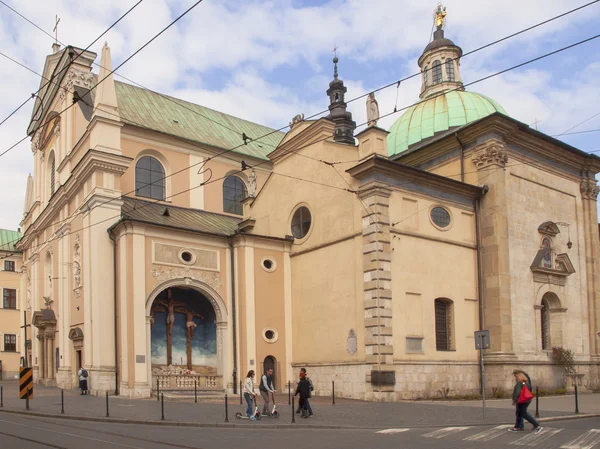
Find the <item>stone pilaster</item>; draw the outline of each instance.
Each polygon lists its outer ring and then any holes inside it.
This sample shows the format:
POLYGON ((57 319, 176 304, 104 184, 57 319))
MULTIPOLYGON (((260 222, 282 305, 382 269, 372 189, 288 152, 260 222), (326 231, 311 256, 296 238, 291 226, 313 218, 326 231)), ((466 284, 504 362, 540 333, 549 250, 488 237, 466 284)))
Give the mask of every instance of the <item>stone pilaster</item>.
POLYGON ((580 188, 583 208, 586 263, 587 295, 588 301, 589 325, 590 353, 591 357, 598 359, 600 356, 600 349, 599 342, 600 338, 597 334, 600 328, 600 241, 598 232, 597 215, 597 198, 599 189, 594 178, 585 178, 581 180, 580 188))
POLYGON ((360 192, 360 197, 366 207, 363 214, 362 224, 363 242, 363 252, 365 329, 366 363, 376 365, 378 369, 385 371, 386 367, 380 365, 388 365, 387 369, 393 370, 392 317, 391 272, 391 248, 389 228, 389 199, 392 192, 382 185, 374 184, 360 192))
POLYGON ((478 171, 479 185, 488 185, 489 191, 481 200, 480 218, 481 240, 481 254, 483 277, 482 281, 483 285, 484 327, 490 331, 491 343, 490 357, 494 355, 501 356, 512 355, 513 349, 513 342, 509 255, 508 216, 507 184, 505 166, 508 161, 507 149, 504 143, 497 139, 491 139, 476 147, 472 160, 478 171))

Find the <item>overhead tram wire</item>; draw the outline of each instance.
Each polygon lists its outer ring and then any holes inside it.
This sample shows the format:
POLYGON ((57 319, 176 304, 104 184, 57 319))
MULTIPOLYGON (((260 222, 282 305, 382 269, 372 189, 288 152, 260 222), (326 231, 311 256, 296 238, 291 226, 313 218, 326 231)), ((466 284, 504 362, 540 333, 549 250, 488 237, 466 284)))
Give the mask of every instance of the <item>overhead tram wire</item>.
MULTIPOLYGON (((503 70, 463 85, 466 86, 473 85, 499 75, 556 54, 569 49, 598 38, 599 34, 554 51, 553 51, 503 70)), ((242 173, 243 169, 219 178, 211 179, 196 186, 173 195, 170 198, 192 190, 199 187, 208 185, 221 180, 228 176, 242 173)), ((418 104, 419 102, 410 105, 379 117, 379 119, 387 117, 410 108, 418 104)), ((297 152, 304 148, 314 145, 316 143, 330 139, 329 135, 328 137, 314 141, 307 145, 294 150, 292 154, 297 152)), ((171 174, 161 179, 165 179, 195 166, 206 163, 204 160, 203 162, 192 165, 171 174)), ((86 227, 81 228, 81 230, 112 219, 120 217, 120 214, 116 216, 93 224, 86 227)), ((447 91, 445 91, 431 97, 431 98, 451 92, 458 89, 458 88, 447 91)), ((253 166, 252 168, 257 167, 269 161, 265 160, 253 166)), ((156 204, 165 200, 158 200, 149 204, 156 204)), ((357 128, 361 127, 367 124, 366 122, 357 126, 357 128)), ((17 242, 18 240, 6 243, 6 245, 17 242)), ((79 231, 74 231, 66 234, 69 235, 79 231)), ((34 248, 40 247, 48 242, 46 242, 34 248)), ((128 194, 124 194, 117 198, 121 198, 128 194)), ((109 202, 115 199, 107 201, 109 202)))
POLYGON ((557 137, 568 134, 569 132, 583 124, 591 120, 600 115, 600 111, 592 116, 586 119, 579 123, 568 129, 564 132, 553 137, 557 137))
MULTIPOLYGON (((521 34, 553 21, 585 8, 599 2, 600 0, 593 1, 570 10, 517 32, 477 48, 462 55, 462 58, 521 34)), ((221 123, 217 122, 202 114, 178 102, 170 97, 158 92, 154 92, 162 97, 177 104, 177 105, 194 113, 204 117, 234 132, 239 133, 239 130, 234 130, 221 123)), ((412 78, 421 74, 421 71, 395 82, 379 88, 373 91, 374 93, 395 85, 399 86, 401 82, 412 78)), ((290 126, 288 125, 282 127, 252 140, 257 141, 275 133, 286 129, 290 126)), ((9 7, 13 11, 46 34, 54 39, 52 35, 13 9, 9 7)), ((309 120, 328 112, 328 108, 308 117, 304 120, 309 120)), ((138 83, 121 75, 116 74, 124 79, 145 89, 150 90, 138 83)), ((368 95, 367 93, 347 101, 348 104, 368 95)), ((430 67, 424 71, 432 70, 430 67)), ((10 150, 8 150, 0 155, 1 156, 10 150)), ((2 4, 4 0, 0 0, 2 4)), ((94 64, 101 67, 99 64, 94 64)), ((227 151, 234 151, 232 149, 227 151)), ((219 155, 215 155, 217 158, 219 155)), ((113 73, 117 70, 116 68, 113 73)))
MULTIPOLYGON (((61 75, 61 72, 67 71, 75 60, 76 60, 86 51, 105 35, 109 31, 113 28, 132 11, 145 0, 138 0, 137 2, 114 22, 90 44, 80 53, 77 54, 62 71, 53 75, 50 79, 51 80, 55 77, 61 75)), ((0 122, 0 126, 4 123, 32 99, 51 82, 49 81, 43 85, 16 109, 0 122)), ((0 2, 2 4, 21 17, 45 33, 48 34, 43 30, 2 0, 0 2)), ((15 146, 27 139, 27 136, 15 145, 15 146)), ((1 156, 7 153, 10 149, 0 154, 1 156)), ((40 107, 44 106, 40 102, 40 107)))

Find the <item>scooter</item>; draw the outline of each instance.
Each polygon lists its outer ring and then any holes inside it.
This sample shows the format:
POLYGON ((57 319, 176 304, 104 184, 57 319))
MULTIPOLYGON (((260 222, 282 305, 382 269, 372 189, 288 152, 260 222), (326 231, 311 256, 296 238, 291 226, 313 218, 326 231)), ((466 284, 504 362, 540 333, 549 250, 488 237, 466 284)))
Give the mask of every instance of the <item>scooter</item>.
POLYGON ((249 417, 245 414, 238 412, 235 415, 237 419, 246 419, 250 420, 253 418, 257 419, 255 420, 260 420, 261 418, 261 414, 259 410, 257 405, 255 396, 253 396, 252 401, 254 405, 254 413, 252 417, 249 417))
POLYGON ((267 416, 273 418, 279 418, 280 415, 279 414, 276 408, 275 399, 274 395, 272 392, 271 395, 273 404, 273 408, 271 409, 270 413, 265 416, 267 416))

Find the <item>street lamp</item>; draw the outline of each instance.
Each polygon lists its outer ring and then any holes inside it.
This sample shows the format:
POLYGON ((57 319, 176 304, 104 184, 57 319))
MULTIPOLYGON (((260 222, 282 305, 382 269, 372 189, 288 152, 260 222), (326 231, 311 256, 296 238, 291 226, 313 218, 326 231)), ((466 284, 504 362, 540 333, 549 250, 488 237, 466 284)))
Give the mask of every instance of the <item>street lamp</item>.
POLYGON ((573 244, 570 239, 570 224, 565 222, 555 222, 556 225, 560 227, 566 227, 568 231, 568 237, 567 248, 570 249, 571 249, 573 244))

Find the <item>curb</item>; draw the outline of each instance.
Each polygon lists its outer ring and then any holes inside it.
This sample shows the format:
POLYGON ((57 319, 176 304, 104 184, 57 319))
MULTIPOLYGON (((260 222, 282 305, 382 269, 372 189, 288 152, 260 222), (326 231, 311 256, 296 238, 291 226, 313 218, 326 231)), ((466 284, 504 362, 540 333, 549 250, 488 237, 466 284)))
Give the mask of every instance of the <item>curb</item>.
MULTIPOLYGON (((455 424, 433 425, 377 426, 326 425, 304 424, 297 425, 296 423, 287 422, 284 424, 266 424, 222 423, 203 423, 176 421, 137 420, 117 418, 92 417, 64 415, 59 415, 37 412, 14 410, 0 409, 0 413, 4 413, 8 414, 74 421, 137 425, 183 427, 210 428, 271 429, 285 429, 289 430, 302 429, 341 430, 382 430, 392 428, 404 427, 417 428, 435 428, 458 427, 468 426, 471 427, 480 427, 492 425, 511 425, 513 422, 504 422, 498 421, 494 422, 462 423, 455 424)), ((538 422, 547 422, 584 419, 600 417, 600 413, 556 416, 544 418, 539 418, 538 422)))

